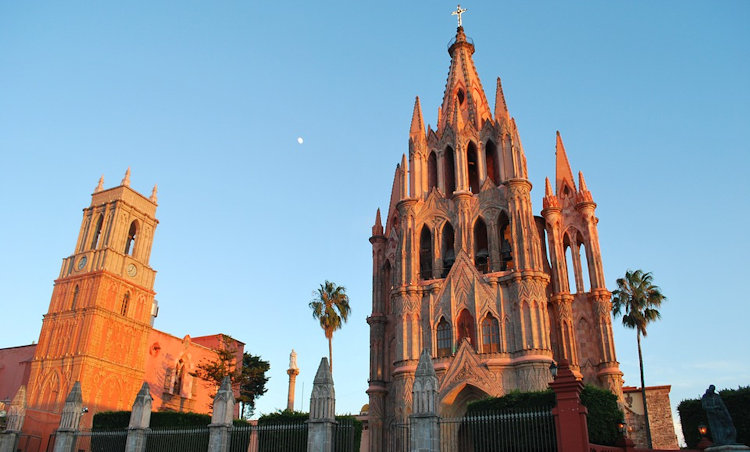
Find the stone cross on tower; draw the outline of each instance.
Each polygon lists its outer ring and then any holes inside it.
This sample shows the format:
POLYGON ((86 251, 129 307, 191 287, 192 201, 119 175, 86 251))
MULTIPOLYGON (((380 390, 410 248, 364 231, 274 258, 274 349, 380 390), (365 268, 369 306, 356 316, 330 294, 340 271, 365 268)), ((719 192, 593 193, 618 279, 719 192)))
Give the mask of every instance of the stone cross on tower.
POLYGON ((295 385, 296 377, 299 373, 296 361, 297 355, 293 348, 290 354, 289 367, 290 368, 286 371, 289 376, 288 399, 287 404, 287 410, 292 412, 294 408, 295 390, 295 385))
POLYGON ((466 12, 467 11, 465 8, 461 8, 460 4, 458 4, 457 7, 456 11, 454 11, 450 14, 457 16, 458 22, 458 27, 462 27, 462 14, 466 12))

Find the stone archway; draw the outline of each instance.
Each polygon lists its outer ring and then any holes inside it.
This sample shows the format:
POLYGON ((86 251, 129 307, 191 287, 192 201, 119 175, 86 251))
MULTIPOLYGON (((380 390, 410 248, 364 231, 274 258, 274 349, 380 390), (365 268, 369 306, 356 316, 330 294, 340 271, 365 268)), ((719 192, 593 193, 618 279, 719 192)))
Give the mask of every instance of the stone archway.
POLYGON ((453 388, 440 399, 440 413, 442 418, 459 418, 465 415, 469 403, 474 401, 483 399, 492 396, 478 387, 468 383, 463 383, 453 388))

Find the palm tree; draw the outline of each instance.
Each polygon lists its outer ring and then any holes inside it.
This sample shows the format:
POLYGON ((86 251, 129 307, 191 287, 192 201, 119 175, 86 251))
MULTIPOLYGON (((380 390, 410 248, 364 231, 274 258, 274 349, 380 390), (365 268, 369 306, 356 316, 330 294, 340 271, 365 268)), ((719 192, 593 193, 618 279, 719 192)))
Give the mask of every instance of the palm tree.
POLYGON ((315 298, 309 303, 314 318, 319 319, 321 328, 324 330, 325 336, 328 340, 329 354, 329 365, 332 371, 332 338, 334 331, 340 329, 347 320, 351 310, 349 304, 349 298, 344 287, 335 284, 326 280, 314 294, 315 298))
POLYGON ((648 448, 652 448, 651 433, 649 423, 643 367, 643 362, 641 346, 641 336, 647 337, 646 325, 662 317, 658 309, 666 298, 661 292, 659 287, 652 283, 652 274, 639 269, 634 271, 626 271, 625 277, 617 279, 618 289, 612 293, 613 313, 614 317, 622 316, 622 322, 625 327, 635 329, 637 333, 637 338, 641 385, 645 419, 648 448))

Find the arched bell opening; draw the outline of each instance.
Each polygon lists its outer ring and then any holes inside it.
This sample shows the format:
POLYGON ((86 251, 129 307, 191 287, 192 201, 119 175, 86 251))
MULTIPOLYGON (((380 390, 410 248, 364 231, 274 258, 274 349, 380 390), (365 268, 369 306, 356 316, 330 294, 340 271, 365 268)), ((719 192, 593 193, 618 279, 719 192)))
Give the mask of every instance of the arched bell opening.
POLYGON ((511 225, 507 215, 504 211, 500 213, 498 220, 498 242, 500 245, 500 265, 499 271, 505 271, 510 270, 514 268, 514 262, 512 244, 511 225))
POLYGON ((456 189, 455 162, 454 150, 449 146, 445 148, 444 157, 444 181, 446 189, 446 196, 450 199, 453 195, 453 193, 456 189))
POLYGON ((470 142, 467 147, 467 166, 469 186, 470 190, 473 194, 477 194, 480 190, 479 179, 478 154, 476 145, 472 142, 470 142))
POLYGON ((454 241, 455 242, 454 232, 451 223, 447 222, 443 228, 442 237, 443 237, 442 244, 442 269, 441 278, 446 278, 455 261, 454 241))
POLYGON ((421 231, 420 238, 420 253, 419 257, 420 275, 420 279, 425 280, 432 279, 432 261, 433 257, 432 246, 432 238, 430 230, 428 226, 424 225, 421 231))
POLYGON ((480 216, 475 223, 473 232, 474 234, 474 260, 475 266, 480 273, 487 273, 490 269, 490 257, 488 243, 487 227, 480 216))
POLYGON ((431 151, 428 157, 428 191, 432 191, 433 188, 437 187, 438 183, 437 163, 437 159, 436 155, 434 151, 431 151))

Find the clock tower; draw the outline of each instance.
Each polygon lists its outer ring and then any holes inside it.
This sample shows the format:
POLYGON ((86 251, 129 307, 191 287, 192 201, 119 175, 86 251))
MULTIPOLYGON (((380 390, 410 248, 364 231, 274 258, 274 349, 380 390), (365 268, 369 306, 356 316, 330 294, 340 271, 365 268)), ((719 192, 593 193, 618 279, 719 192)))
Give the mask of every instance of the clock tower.
POLYGON ((65 398, 75 382, 80 380, 83 396, 83 402, 91 414, 83 417, 83 427, 89 427, 93 414, 99 411, 128 409, 144 379, 149 334, 152 329, 152 317, 156 312, 153 287, 156 272, 149 265, 153 237, 158 221, 155 217, 157 204, 156 185, 150 197, 145 197, 131 188, 129 168, 119 186, 105 190, 101 179, 93 194, 90 206, 83 209, 83 217, 76 245, 71 255, 63 259, 59 276, 55 281, 48 312, 44 316, 38 344, 31 366, 29 380, 30 398, 26 429, 48 433, 56 428, 65 398))

